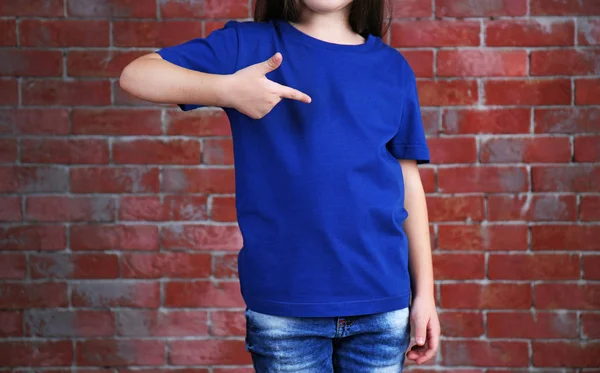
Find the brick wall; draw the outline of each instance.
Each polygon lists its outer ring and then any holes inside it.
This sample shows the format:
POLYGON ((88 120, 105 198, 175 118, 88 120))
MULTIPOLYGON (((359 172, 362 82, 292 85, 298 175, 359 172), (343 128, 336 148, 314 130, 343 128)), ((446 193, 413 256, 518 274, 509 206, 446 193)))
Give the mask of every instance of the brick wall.
MULTIPOLYGON (((125 64, 143 53, 208 33, 229 18, 247 19, 252 4, 247 0, 5 0, 0 3, 0 221, 0 367, 32 367, 18 372, 97 372, 154 372, 187 368, 184 372, 239 373, 251 371, 243 342, 244 329, 243 306, 236 278, 236 253, 242 242, 235 224, 232 154, 227 120, 220 111, 210 110, 184 114, 172 107, 150 106, 125 95, 116 81, 125 64)), ((599 372, 600 363, 600 165, 600 0, 396 0, 388 42, 402 50, 415 69, 434 164, 421 168, 430 210, 438 300, 444 338, 437 360, 427 368, 466 373, 535 372, 599 372)))

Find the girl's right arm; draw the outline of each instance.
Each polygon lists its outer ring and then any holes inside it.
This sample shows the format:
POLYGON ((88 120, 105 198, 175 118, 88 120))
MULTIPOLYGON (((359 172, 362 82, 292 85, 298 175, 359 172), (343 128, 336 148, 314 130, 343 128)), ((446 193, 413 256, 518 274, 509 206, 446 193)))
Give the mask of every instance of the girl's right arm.
POLYGON ((215 106, 235 109, 255 119, 260 119, 268 113, 284 98, 298 100, 310 104, 311 98, 305 94, 292 88, 281 85, 267 79, 266 74, 278 68, 281 64, 282 58, 281 54, 277 53, 266 61, 245 68, 229 75, 210 74, 191 70, 173 64, 165 60, 157 53, 152 53, 134 60, 123 71, 120 78, 120 86, 126 91, 143 100, 159 103, 184 104, 194 104, 208 106, 215 106))

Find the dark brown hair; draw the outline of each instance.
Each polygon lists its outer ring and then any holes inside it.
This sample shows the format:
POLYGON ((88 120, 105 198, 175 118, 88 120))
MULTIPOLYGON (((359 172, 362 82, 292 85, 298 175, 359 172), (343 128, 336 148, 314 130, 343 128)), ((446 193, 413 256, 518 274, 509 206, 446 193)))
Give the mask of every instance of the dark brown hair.
MULTIPOLYGON (((380 37, 384 34, 389 26, 389 15, 392 13, 387 9, 388 3, 386 0, 352 0, 349 18, 350 25, 355 32, 365 37, 369 34, 380 37)), ((260 22, 278 19, 293 22, 299 21, 300 13, 300 9, 299 0, 256 0, 254 20, 260 22)))

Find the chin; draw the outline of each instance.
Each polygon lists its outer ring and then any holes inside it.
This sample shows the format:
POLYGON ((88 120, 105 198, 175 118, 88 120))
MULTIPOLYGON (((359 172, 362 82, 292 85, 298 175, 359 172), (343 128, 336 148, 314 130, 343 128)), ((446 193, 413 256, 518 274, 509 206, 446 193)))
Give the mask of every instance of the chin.
POLYGON ((326 13, 331 12, 338 11, 345 8, 351 4, 353 0, 301 0, 302 4, 314 12, 319 13, 326 13))

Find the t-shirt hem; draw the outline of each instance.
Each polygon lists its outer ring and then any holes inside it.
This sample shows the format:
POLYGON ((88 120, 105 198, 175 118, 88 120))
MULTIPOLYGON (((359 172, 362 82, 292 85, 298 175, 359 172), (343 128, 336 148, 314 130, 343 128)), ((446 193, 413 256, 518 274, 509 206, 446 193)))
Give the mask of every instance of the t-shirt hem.
POLYGON ((407 159, 416 160, 418 164, 424 164, 430 162, 430 156, 428 147, 425 145, 400 144, 396 144, 392 143, 392 153, 395 158, 400 159, 407 159))
POLYGON ((248 308, 253 311, 277 316, 298 317, 330 317, 353 316, 388 312, 408 307, 410 302, 410 293, 394 297, 355 301, 328 303, 303 303, 283 302, 273 301, 244 296, 244 299, 248 308))

